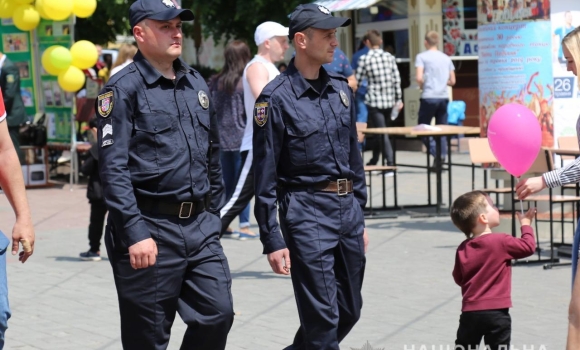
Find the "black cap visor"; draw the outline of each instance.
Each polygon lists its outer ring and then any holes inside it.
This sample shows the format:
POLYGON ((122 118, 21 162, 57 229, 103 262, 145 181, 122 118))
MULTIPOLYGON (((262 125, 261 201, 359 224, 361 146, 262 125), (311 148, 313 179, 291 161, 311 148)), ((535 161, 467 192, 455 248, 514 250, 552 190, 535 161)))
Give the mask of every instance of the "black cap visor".
POLYGON ((166 21, 171 20, 178 17, 183 21, 194 21, 194 15, 192 11, 188 9, 178 9, 174 8, 172 9, 168 9, 166 10, 147 17, 146 18, 154 20, 162 21, 166 21))

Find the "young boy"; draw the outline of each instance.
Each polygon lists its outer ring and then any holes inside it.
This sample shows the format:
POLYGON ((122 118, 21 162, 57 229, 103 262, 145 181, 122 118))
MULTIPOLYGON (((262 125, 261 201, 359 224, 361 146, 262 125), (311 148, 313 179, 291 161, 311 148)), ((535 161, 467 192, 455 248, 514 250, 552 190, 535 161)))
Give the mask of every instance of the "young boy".
POLYGON ((500 221, 499 212, 488 195, 481 191, 473 191, 458 197, 454 202, 451 209, 452 222, 468 237, 457 249, 453 278, 461 288, 463 297, 462 308, 456 342, 456 349, 477 349, 483 336, 487 346, 493 350, 498 349, 501 344, 509 348, 511 336, 511 318, 508 310, 512 306, 511 295, 511 260, 524 258, 533 254, 536 246, 533 230, 530 225, 535 213, 535 208, 529 209, 525 215, 517 213, 521 226, 521 239, 502 233, 492 233, 492 228, 497 227, 500 221))

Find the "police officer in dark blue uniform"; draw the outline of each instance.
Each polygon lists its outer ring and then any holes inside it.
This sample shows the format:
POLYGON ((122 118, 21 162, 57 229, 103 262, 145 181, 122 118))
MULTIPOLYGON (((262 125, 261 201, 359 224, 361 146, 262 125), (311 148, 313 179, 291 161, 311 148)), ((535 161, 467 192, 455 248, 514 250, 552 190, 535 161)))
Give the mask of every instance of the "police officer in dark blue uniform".
POLYGON ((286 349, 303 350, 338 350, 340 343, 359 319, 362 305, 361 291, 365 266, 365 251, 368 240, 364 226, 363 209, 366 203, 366 190, 362 159, 358 150, 354 99, 346 78, 325 70, 321 65, 332 61, 334 50, 337 46, 336 27, 350 25, 351 19, 334 17, 327 8, 314 4, 298 5, 290 18, 289 37, 294 43, 296 53, 287 70, 267 85, 257 100, 254 110, 254 156, 256 201, 255 212, 265 253, 274 272, 291 275, 301 323, 292 346, 286 349), (276 218, 276 206, 279 210, 280 226, 276 218))
POLYGON ((219 212, 225 201, 219 158, 219 147, 216 117, 207 86, 200 74, 180 59, 182 39, 182 21, 191 21, 195 17, 190 10, 180 9, 174 0, 137 0, 129 9, 129 19, 139 50, 132 63, 111 78, 97 99, 96 107, 99 118, 98 141, 101 177, 106 203, 110 211, 105 239, 118 293, 123 348, 139 350, 166 349, 176 310, 188 326, 180 349, 212 350, 225 349, 226 340, 233 321, 230 269, 218 238, 221 227, 219 212))

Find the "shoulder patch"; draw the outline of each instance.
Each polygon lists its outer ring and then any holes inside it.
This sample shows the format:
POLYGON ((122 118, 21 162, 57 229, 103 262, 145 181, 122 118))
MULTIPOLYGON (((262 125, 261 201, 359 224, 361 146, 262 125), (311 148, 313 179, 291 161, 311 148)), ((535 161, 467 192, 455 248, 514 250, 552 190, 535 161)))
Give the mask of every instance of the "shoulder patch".
POLYGON ((15 82, 15 78, 13 74, 8 74, 6 77, 7 84, 8 83, 13 83, 15 82))
POLYGON ((109 117, 112 110, 113 110, 114 100, 114 95, 113 91, 109 91, 109 92, 99 95, 97 101, 97 109, 99 114, 104 118, 105 118, 109 117))
POLYGON ((268 117, 268 102, 261 102, 255 104, 254 113, 254 119, 256 123, 258 126, 262 127, 266 124, 268 117))

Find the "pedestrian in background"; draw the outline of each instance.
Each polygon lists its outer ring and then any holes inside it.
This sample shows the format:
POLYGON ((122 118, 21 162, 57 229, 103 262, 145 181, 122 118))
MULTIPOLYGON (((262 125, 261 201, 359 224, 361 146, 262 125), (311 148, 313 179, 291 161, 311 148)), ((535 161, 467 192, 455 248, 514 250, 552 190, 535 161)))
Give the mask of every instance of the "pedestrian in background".
POLYGON ((350 25, 351 19, 334 17, 327 8, 312 3, 298 6, 290 16, 289 38, 295 43, 296 55, 285 72, 266 85, 256 102, 253 115, 254 120, 255 182, 256 195, 255 214, 260 230, 260 236, 269 264, 276 274, 291 275, 300 321, 300 326, 289 349, 311 349, 338 350, 341 342, 359 320, 362 306, 361 291, 366 262, 365 253, 368 242, 363 213, 367 198, 364 169, 357 141, 353 95, 345 77, 323 68, 323 64, 332 62, 334 49, 338 46, 336 28, 350 25))
MULTIPOLYGON (((369 52, 361 57, 358 61, 356 76, 357 81, 361 81, 367 78, 368 84, 367 92, 365 96, 365 103, 368 108, 368 121, 369 127, 378 128, 391 126, 391 113, 393 108, 400 110, 403 106, 400 74, 395 59, 395 57, 381 48, 383 43, 382 38, 379 32, 375 30, 369 30, 366 34, 368 38, 369 52)), ((381 153, 388 166, 395 166, 393 151, 388 134, 382 136, 382 142, 375 142, 372 148, 373 154, 371 159, 366 165, 376 165, 380 159, 381 153)), ((385 176, 393 176, 393 171, 386 171, 385 176)))
POLYGON ((21 82, 19 69, 4 53, 0 52, 0 89, 3 95, 3 103, 7 117, 6 116, 9 134, 21 164, 24 162, 24 154, 20 148, 20 142, 19 137, 20 125, 25 122, 27 118, 24 104, 21 95, 21 82))
MULTIPOLYGON (((242 157, 240 152, 240 148, 247 121, 244 105, 244 93, 242 76, 246 65, 252 58, 248 45, 244 41, 234 40, 227 45, 224 52, 225 60, 224 66, 219 74, 210 79, 210 88, 217 115, 221 149, 220 156, 223 178, 225 186, 226 198, 230 199, 233 193, 241 172, 242 157)), ((230 226, 222 237, 229 238, 240 238, 240 232, 249 230, 250 224, 250 206, 249 202, 239 215, 239 231, 233 231, 230 226)))
POLYGON ((111 67, 110 73, 109 74, 109 78, 131 63, 134 57, 137 52, 137 48, 135 45, 127 44, 122 44, 118 52, 117 58, 111 67))
MULTIPOLYGON (((355 106, 357 118, 357 128, 359 143, 359 148, 362 152, 364 143, 365 135, 361 132, 367 128, 368 118, 368 110, 365 101, 365 97, 367 90, 368 82, 365 78, 362 82, 357 82, 358 87, 355 91, 355 106)), ((369 47, 368 36, 365 34, 362 38, 357 51, 353 54, 351 66, 355 73, 358 68, 358 59, 369 52, 369 47)))
POLYGON ((79 254, 80 259, 84 261, 101 261, 100 248, 100 244, 103 233, 105 219, 107 212, 107 208, 104 199, 101 181, 99 173, 97 136, 97 118, 89 120, 89 129, 87 133, 91 146, 88 157, 83 163, 80 170, 88 179, 87 190, 86 195, 90 204, 90 221, 88 230, 89 250, 79 254))
MULTIPOLYGON (((415 60, 416 74, 416 80, 422 90, 421 95, 418 117, 418 123, 430 125, 433 117, 435 118, 435 123, 440 125, 447 124, 448 115, 447 110, 449 99, 449 94, 446 86, 455 86, 455 77, 454 66, 449 56, 438 50, 439 38, 439 34, 434 31, 430 31, 425 36, 424 46, 427 50, 417 55, 415 60)), ((445 162, 447 151, 447 142, 445 137, 441 137, 441 153, 437 156, 434 138, 430 137, 423 137, 422 139, 429 153, 434 157, 433 168, 437 170, 437 163, 442 164, 445 162)))
MULTIPOLYGON (((240 149, 242 161, 241 172, 231 198, 221 210, 222 230, 222 235, 228 235, 227 229, 235 217, 241 213, 250 202, 254 195, 253 147, 252 143, 253 127, 253 109, 255 101, 266 84, 277 76, 279 72, 274 63, 283 60, 285 53, 288 48, 288 28, 276 22, 267 21, 259 25, 256 29, 254 35, 255 42, 258 47, 258 52, 246 66, 243 74, 244 106, 247 118, 246 126, 240 149)), ((248 228, 240 231, 239 239, 256 239, 260 237, 248 228)))
POLYGON ((98 97, 96 107, 99 119, 98 138, 100 172, 105 199, 109 210, 105 239, 108 256, 112 266, 119 303, 122 345, 124 350, 167 349, 172 326, 177 311, 187 326, 181 345, 181 349, 224 350, 233 320, 233 309, 229 266, 219 239, 221 224, 218 214, 226 199, 221 173, 217 119, 207 85, 201 75, 179 58, 182 52, 182 21, 192 21, 195 15, 188 9, 182 9, 172 1, 136 0, 129 9, 129 22, 139 50, 132 62, 111 78, 98 97))

